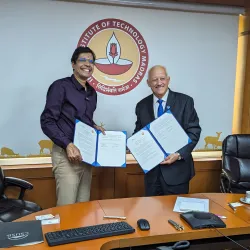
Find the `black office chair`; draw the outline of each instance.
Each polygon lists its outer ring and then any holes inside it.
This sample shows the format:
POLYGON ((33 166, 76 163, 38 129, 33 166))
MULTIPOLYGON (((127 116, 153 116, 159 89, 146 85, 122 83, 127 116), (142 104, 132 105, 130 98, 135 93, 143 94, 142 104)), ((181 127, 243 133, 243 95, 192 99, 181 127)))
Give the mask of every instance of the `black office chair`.
POLYGON ((234 135, 230 135, 226 137, 223 141, 222 148, 222 165, 221 182, 220 189, 221 187, 221 192, 226 193, 245 193, 246 191, 250 191, 250 134, 236 134, 234 135))
POLYGON ((40 211, 41 209, 38 205, 32 202, 26 201, 23 200, 24 195, 26 190, 29 189, 29 190, 33 189, 33 185, 30 183, 24 180, 12 177, 4 177, 4 173, 0 167, 0 222, 10 222, 17 219, 34 212, 40 211), (17 199, 12 199, 7 197, 4 193, 5 189, 9 186, 13 186, 18 187, 22 190, 20 190, 19 198, 17 199))

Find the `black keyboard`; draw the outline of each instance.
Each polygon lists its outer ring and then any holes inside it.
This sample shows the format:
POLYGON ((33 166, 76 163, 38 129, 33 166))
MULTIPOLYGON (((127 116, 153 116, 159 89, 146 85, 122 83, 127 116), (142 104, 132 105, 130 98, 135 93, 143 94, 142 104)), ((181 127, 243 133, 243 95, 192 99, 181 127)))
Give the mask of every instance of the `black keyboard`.
POLYGON ((120 235, 127 234, 135 232, 135 229, 125 222, 117 222, 113 223, 101 224, 98 225, 83 227, 57 231, 53 232, 46 233, 45 236, 49 246, 54 246, 64 244, 72 243, 76 242, 89 240, 106 237, 120 235))

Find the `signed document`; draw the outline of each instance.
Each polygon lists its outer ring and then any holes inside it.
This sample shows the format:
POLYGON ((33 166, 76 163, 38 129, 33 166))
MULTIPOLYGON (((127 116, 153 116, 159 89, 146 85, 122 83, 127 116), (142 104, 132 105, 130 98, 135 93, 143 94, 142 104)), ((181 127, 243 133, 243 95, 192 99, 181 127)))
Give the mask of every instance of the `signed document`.
POLYGON ((159 146, 146 127, 145 128, 139 131, 127 140, 127 145, 130 151, 137 161, 145 173, 147 172, 164 160, 165 155, 163 151, 159 148, 159 146))
POLYGON ((191 140, 183 129, 173 115, 169 109, 168 111, 161 116, 130 137, 127 141, 127 145, 129 149, 145 173, 146 173, 152 169, 164 160, 169 154, 174 153, 189 143, 191 143, 191 140))
POLYGON ((105 131, 105 135, 102 134, 101 131, 98 131, 92 127, 78 120, 77 119, 75 128, 74 141, 75 146, 80 150, 84 162, 85 162, 97 167, 126 167, 126 145, 127 133, 123 131, 105 131))

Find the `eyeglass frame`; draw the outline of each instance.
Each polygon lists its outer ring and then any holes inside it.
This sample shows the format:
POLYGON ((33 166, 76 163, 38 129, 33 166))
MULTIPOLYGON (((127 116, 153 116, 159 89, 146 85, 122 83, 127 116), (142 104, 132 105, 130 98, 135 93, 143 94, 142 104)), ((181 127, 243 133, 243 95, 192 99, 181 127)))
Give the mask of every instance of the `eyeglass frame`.
POLYGON ((92 59, 82 58, 77 59, 78 62, 82 64, 87 62, 92 65, 95 65, 95 61, 92 59))

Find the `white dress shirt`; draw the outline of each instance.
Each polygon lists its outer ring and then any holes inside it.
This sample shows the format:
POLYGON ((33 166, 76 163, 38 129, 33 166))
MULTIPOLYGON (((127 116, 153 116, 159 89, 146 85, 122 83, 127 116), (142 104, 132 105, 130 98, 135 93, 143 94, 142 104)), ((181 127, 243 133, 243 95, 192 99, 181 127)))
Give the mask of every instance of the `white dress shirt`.
MULTIPOLYGON (((158 102, 159 98, 154 95, 153 96, 153 104, 154 114, 155 118, 158 118, 158 110, 159 104, 158 102)), ((169 90, 167 90, 167 91, 163 97, 160 99, 163 100, 162 104, 164 112, 165 110, 166 104, 169 92, 169 90)))

